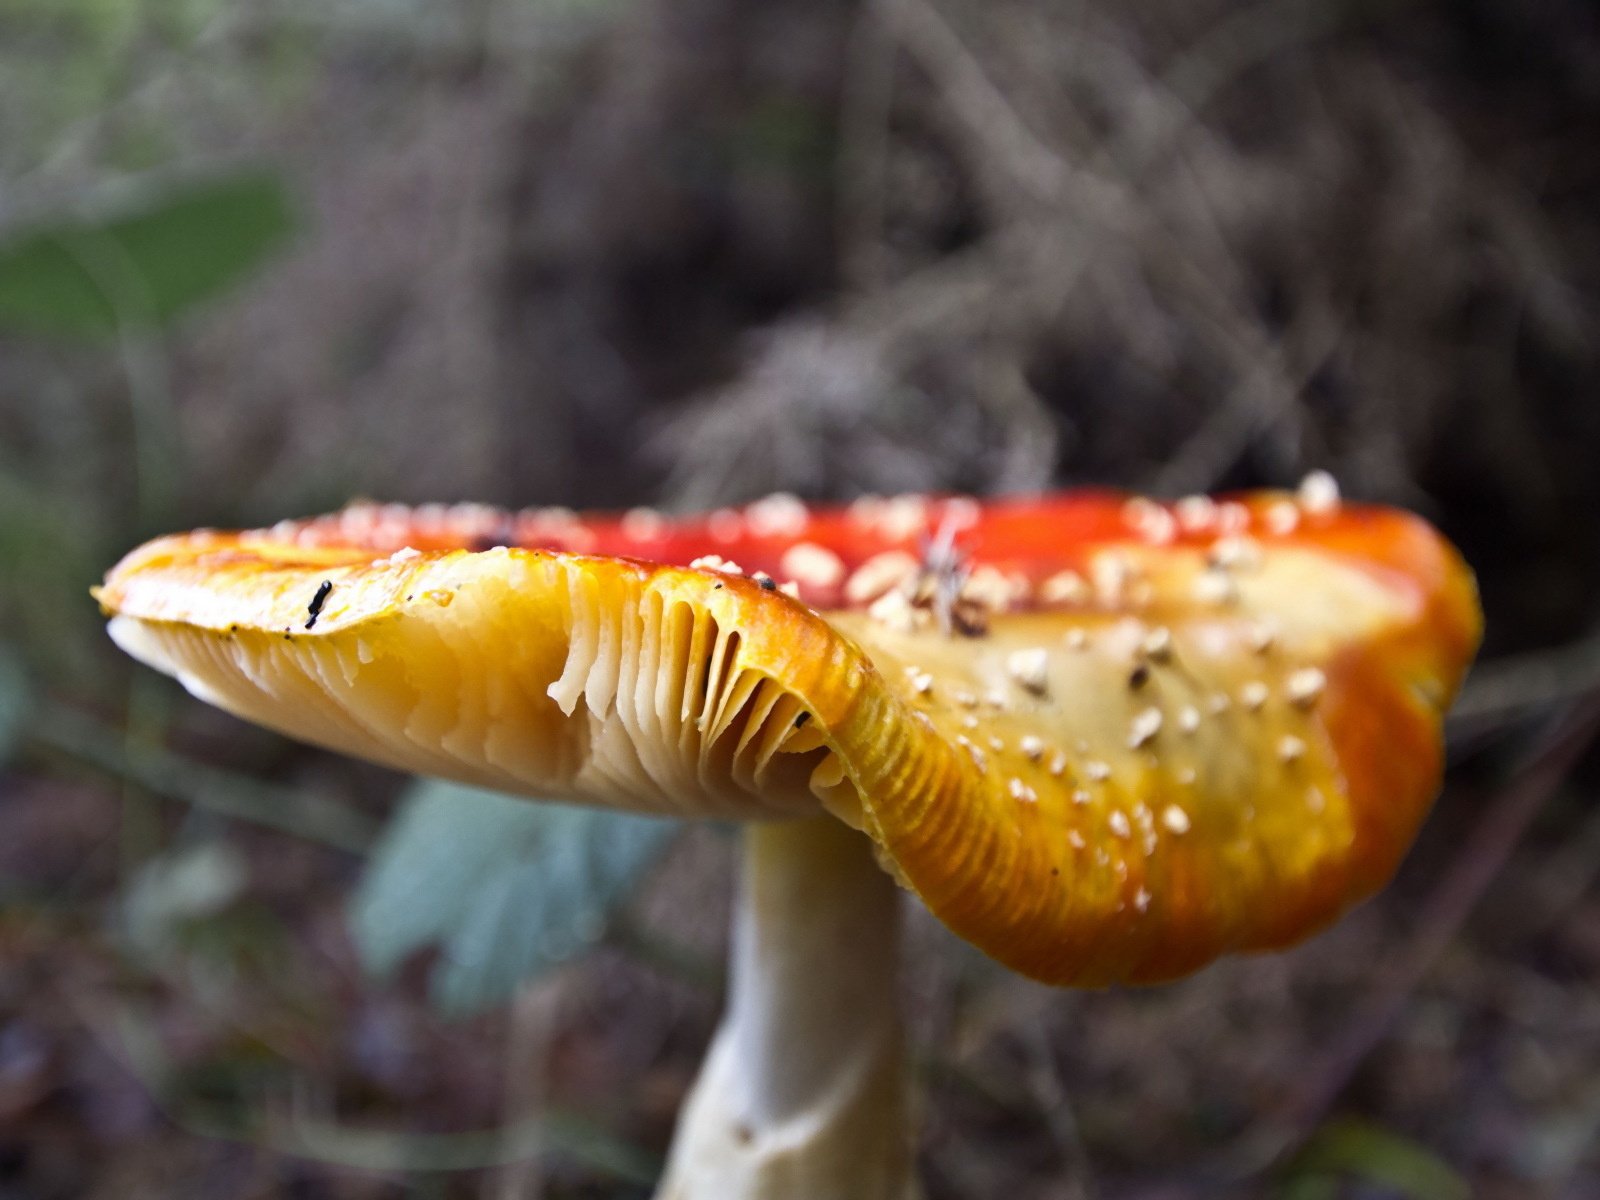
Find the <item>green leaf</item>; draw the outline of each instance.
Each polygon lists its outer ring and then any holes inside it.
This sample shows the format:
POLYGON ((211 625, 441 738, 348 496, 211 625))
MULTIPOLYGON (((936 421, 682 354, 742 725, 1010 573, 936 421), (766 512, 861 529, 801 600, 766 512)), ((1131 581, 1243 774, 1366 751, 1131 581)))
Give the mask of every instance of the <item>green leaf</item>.
POLYGON ((366 969, 378 978, 391 974, 406 957, 425 946, 438 945, 442 952, 429 981, 435 1003, 446 1012, 466 1016, 504 1001, 523 983, 581 953, 603 934, 610 914, 678 827, 671 822, 591 809, 522 800, 446 782, 427 780, 415 784, 377 845, 352 907, 352 931, 366 969))
POLYGON ((226 178, 149 188, 126 194, 94 215, 54 219, 11 231, 0 239, 0 324, 21 330, 88 337, 109 335, 123 328, 149 329, 163 327, 184 310, 238 282, 262 262, 294 229, 292 207, 284 184, 273 174, 251 173, 226 178))
POLYGON ((1471 1194, 1467 1181, 1449 1165, 1419 1143, 1371 1123, 1354 1119, 1332 1122, 1317 1133, 1291 1164, 1279 1196, 1286 1200, 1310 1200, 1334 1194, 1334 1180, 1343 1175, 1415 1200, 1464 1200, 1471 1194))

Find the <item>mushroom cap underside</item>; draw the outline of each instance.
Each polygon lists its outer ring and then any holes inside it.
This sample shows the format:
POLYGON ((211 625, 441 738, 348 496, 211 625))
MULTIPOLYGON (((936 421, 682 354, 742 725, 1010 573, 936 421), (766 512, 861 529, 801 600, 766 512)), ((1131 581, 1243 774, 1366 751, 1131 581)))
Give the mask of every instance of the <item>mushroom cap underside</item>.
POLYGON ((909 498, 826 512, 775 501, 680 523, 636 513, 617 518, 369 506, 255 533, 198 532, 154 541, 123 559, 98 593, 119 645, 227 711, 293 736, 403 769, 511 792, 673 815, 752 819, 830 812, 872 837, 887 868, 953 930, 1011 968, 1055 985, 1156 981, 1186 974, 1223 953, 1277 948, 1301 939, 1384 885, 1411 841, 1439 784, 1441 721, 1477 644, 1480 621, 1471 573, 1429 525, 1408 514, 1272 494, 1169 505, 1105 495, 991 503, 909 498))

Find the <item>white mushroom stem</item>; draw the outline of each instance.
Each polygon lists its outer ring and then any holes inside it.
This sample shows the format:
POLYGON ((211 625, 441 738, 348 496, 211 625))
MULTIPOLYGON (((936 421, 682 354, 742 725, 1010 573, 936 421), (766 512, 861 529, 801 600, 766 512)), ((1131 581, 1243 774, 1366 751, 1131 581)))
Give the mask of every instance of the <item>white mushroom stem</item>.
POLYGON ((898 1003, 898 889, 876 864, 868 838, 830 817, 749 826, 736 910, 728 1009, 682 1115, 657 1200, 910 1200, 919 1194, 914 1181, 903 1032, 898 1003))

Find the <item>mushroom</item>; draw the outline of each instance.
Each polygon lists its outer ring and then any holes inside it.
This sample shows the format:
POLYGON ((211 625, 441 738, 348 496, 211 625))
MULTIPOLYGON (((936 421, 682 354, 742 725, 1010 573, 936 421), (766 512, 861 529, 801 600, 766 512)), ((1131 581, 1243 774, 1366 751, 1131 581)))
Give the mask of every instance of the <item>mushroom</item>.
POLYGON ((501 790, 643 812, 747 821, 727 1012, 680 1122, 660 1198, 901 1198, 916 1194, 895 966, 899 884, 955 932, 1006 966, 1049 985, 1088 986, 1173 980, 1227 953, 1275 950, 1305 938, 1384 885, 1411 841, 1440 782, 1441 721, 1479 640, 1480 619, 1472 576, 1453 549, 1416 516, 1337 502, 1322 488, 1169 504, 1096 493, 1004 501, 899 496, 823 511, 782 496, 696 518, 367 505, 254 533, 197 532, 154 540, 119 562, 97 593, 117 644, 221 708, 289 735, 400 768, 501 790))

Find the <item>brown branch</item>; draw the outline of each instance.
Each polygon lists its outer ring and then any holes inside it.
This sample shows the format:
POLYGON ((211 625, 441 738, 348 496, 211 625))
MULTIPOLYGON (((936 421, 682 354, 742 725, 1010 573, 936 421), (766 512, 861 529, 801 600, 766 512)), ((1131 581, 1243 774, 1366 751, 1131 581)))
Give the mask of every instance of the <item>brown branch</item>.
POLYGON ((1555 719, 1526 760, 1481 818, 1448 872, 1427 899, 1407 944, 1389 960, 1394 966, 1381 974, 1330 1049, 1299 1073, 1303 1081, 1278 1120, 1248 1138, 1242 1157, 1257 1165, 1278 1160, 1301 1145, 1326 1116, 1362 1064, 1390 1032, 1409 999, 1455 936, 1496 875, 1502 870, 1533 818, 1567 777, 1600 731, 1600 692, 1593 693, 1555 719))

